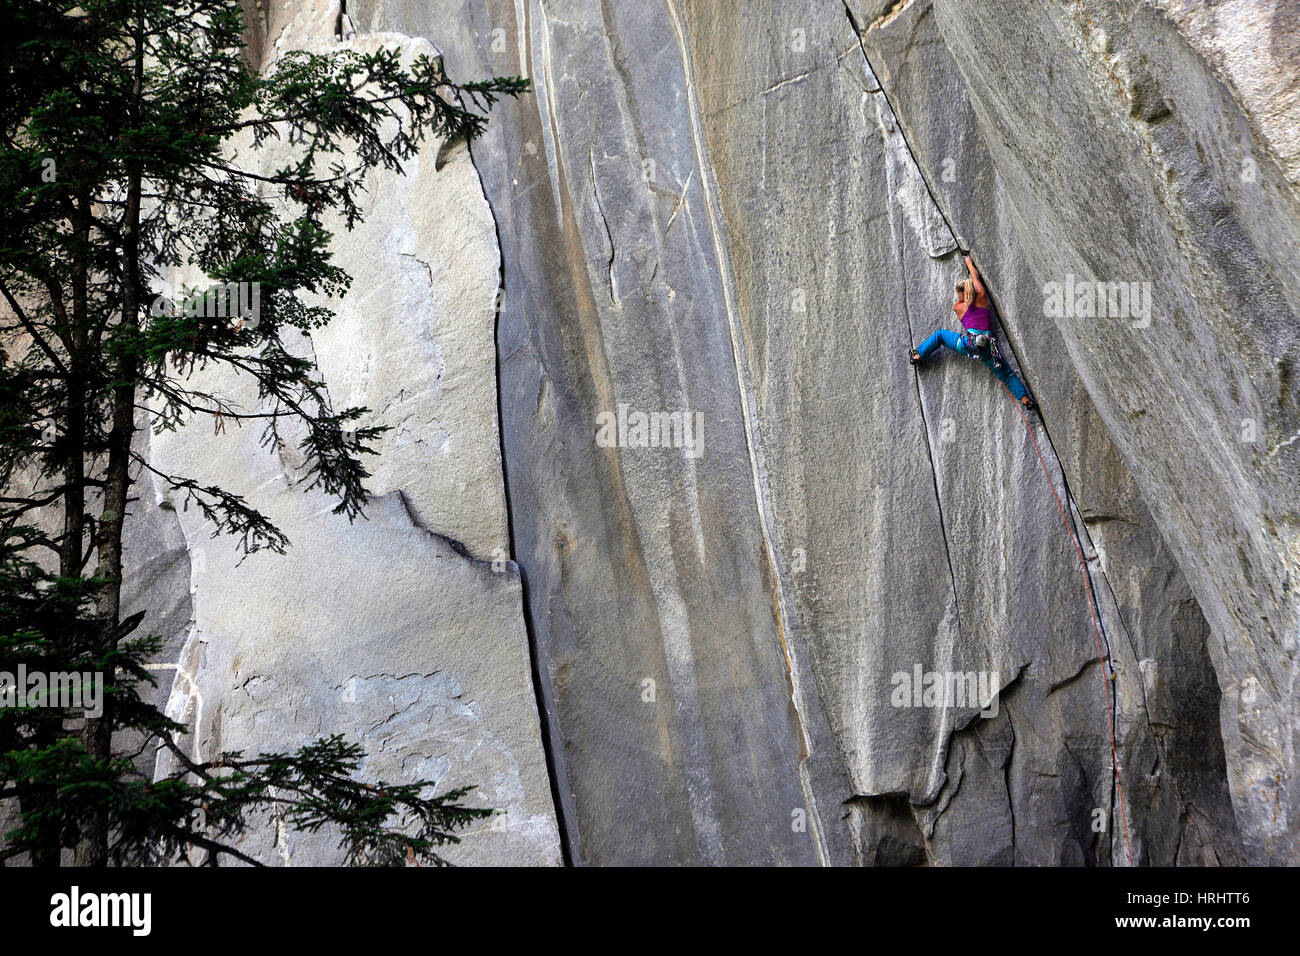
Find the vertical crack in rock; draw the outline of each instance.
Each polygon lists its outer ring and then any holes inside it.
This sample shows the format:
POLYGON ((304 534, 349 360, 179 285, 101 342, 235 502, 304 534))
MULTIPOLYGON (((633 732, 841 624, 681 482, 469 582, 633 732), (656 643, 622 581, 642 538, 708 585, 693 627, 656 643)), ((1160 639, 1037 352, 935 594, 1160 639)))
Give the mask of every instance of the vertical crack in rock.
MULTIPOLYGON (((945 519, 937 465, 935 461, 924 397, 920 387, 919 375, 913 370, 913 379, 922 420, 927 457, 930 465, 940 527, 942 532, 946 562, 950 572, 958 641, 962 634, 960 607, 960 595, 951 553, 948 524, 945 519)), ((934 209, 943 219, 955 242, 956 236, 933 195, 903 133, 901 125, 868 58, 857 21, 850 6, 845 2, 845 10, 856 37, 866 70, 876 81, 876 89, 868 95, 879 95, 878 114, 882 119, 887 110, 912 161, 913 170, 926 189, 934 209)), ((898 220, 898 234, 899 274, 903 300, 903 313, 908 326, 910 342, 917 341, 911 318, 907 294, 906 270, 903 261, 903 212, 900 205, 898 220)), ((890 15, 897 12, 905 4, 896 4, 890 15)), ((887 137, 883 122, 881 128, 882 139, 887 137)), ((886 173, 890 168, 887 159, 886 173)))
MULTIPOLYGON (((880 118, 881 132, 887 148, 891 145, 886 117, 898 134, 898 141, 906 155, 906 164, 910 165, 929 199, 929 205, 925 206, 920 196, 914 197, 905 207, 919 213, 916 229, 918 236, 926 245, 926 251, 933 258, 938 259, 955 250, 961 252, 963 247, 958 235, 942 208, 906 135, 900 118, 895 111, 886 91, 867 54, 863 39, 864 31, 860 29, 855 15, 845 0, 844 6, 851 27, 854 31, 867 73, 875 82, 875 89, 866 92, 878 94, 877 111, 880 118), (938 215, 952 240, 952 248, 946 248, 931 241, 933 237, 929 235, 927 212, 938 215), (924 208, 916 211, 918 204, 924 208)), ((896 194, 896 198, 904 193, 901 188, 896 194)))
MULTIPOLYGON (((1106 655, 1112 669, 1118 667, 1102 608, 1102 602, 1096 578, 1100 577, 1105 592, 1109 597, 1115 619, 1119 622, 1135 662, 1140 659, 1131 631, 1110 585, 1105 568, 1101 566, 1098 552, 1071 488, 1066 470, 1053 441, 1045 419, 1040 416, 1040 429, 1048 445, 1051 461, 1055 464, 1063 493, 1070 529, 1084 554, 1083 568, 1090 598, 1098 615, 1098 625, 1105 648, 1106 655)), ((1000 321, 1000 325, 1019 369, 1023 370, 1024 366, 1010 330, 1000 321)), ((1141 712, 1153 733, 1144 680, 1139 679, 1138 684, 1141 694, 1141 712)), ((995 312, 999 312, 993 293, 989 290, 988 295, 995 312)), ((1112 696, 1112 714, 1118 703, 1117 694, 1112 696)))
MULTIPOLYGON (((939 522, 942 533, 946 561, 949 567, 958 640, 960 640, 962 633, 959 592, 948 536, 949 530, 944 514, 938 471, 934 457, 927 414, 923 394, 920 387, 919 375, 914 367, 912 376, 914 383, 921 417, 928 460, 930 464, 939 522)), ((901 239, 902 235, 902 213, 900 209, 898 217, 899 240, 898 245, 900 264, 900 281, 903 297, 903 313, 908 326, 910 340, 916 342, 915 331, 912 326, 907 294, 906 274, 902 262, 903 247, 901 239)))
MULTIPOLYGON (((1119 677, 1123 674, 1113 650, 1090 560, 1095 560, 1097 556, 1084 522, 1074 520, 1078 507, 1065 471, 1044 419, 1040 413, 1038 428, 1047 443, 1049 453, 1043 456, 1044 461, 1050 458, 1057 476, 1045 476, 1055 491, 1055 481, 1060 483, 1065 524, 1079 550, 1085 583, 1085 597, 1089 602, 1102 648, 1102 676, 1107 697, 1109 728, 1114 760, 1111 776, 1111 809, 1121 815, 1121 827, 1110 830, 1113 840, 1124 838, 1127 863, 1135 865, 1126 841, 1142 835, 1131 833, 1132 815, 1128 802, 1120 798, 1121 779, 1126 761, 1120 760, 1119 721, 1119 677), (1092 559, 1086 554, 1090 548, 1093 552, 1092 559)), ((1002 320, 994 295, 990 289, 987 294, 1022 378, 1028 386, 1028 379, 1022 371, 1025 367, 1010 330, 1002 320)), ((1104 582, 1116 615, 1127 632, 1118 603, 1102 569, 1098 567, 1094 571, 1104 582)), ((1143 686, 1140 709, 1150 731, 1150 720, 1143 686)), ((1111 854, 1112 866, 1119 855, 1112 845, 1111 854)), ((1129 638, 1135 664, 1138 658, 1129 638)), ((1139 669, 1137 680, 1142 687, 1143 680, 1139 669)), ((1034 430, 1033 422, 1027 422, 1030 430, 1034 430)), ((947 218, 940 206, 940 214, 947 218)))
POLYGON ((1009 749, 1003 767, 1007 799, 1007 804, 1011 827, 1011 843, 1012 865, 1016 865, 1016 819, 1011 771, 1017 739, 1010 709, 1006 707, 1007 722, 1011 737, 1009 749))
POLYGON ((611 304, 616 307, 620 306, 614 269, 616 252, 613 235, 600 198, 595 166, 594 147, 589 149, 589 161, 593 195, 597 211, 600 216, 610 248, 607 266, 607 272, 611 304))
POLYGON ((567 806, 562 797, 551 718, 551 706, 547 693, 547 684, 542 678, 535 626, 529 594, 528 578, 524 566, 515 560, 516 550, 515 520, 503 416, 501 370, 503 359, 500 353, 500 322, 506 282, 505 254, 500 235, 500 221, 488 197, 471 144, 468 153, 492 217, 499 262, 499 277, 493 331, 493 343, 497 356, 494 364, 497 413, 497 432, 506 515, 507 545, 520 579, 521 612, 529 649, 529 667, 539 722, 540 736, 559 836, 559 844, 564 866, 572 866, 571 831, 566 816, 567 806))
POLYGON ((739 330, 732 290, 733 278, 723 241, 718 210, 700 128, 700 114, 694 82, 694 72, 680 14, 674 0, 664 0, 677 41, 687 96, 692 138, 718 271, 733 354, 745 443, 749 458, 760 534, 773 582, 773 607, 778 636, 785 661, 791 703, 800 735, 799 775, 820 863, 824 866, 829 862, 824 831, 808 768, 812 747, 806 723, 802 677, 790 651, 787 623, 792 617, 779 565, 774 554, 771 529, 770 497, 766 492, 766 483, 761 451, 753 433, 755 426, 751 407, 754 397, 746 373, 748 366, 743 340, 739 330))
MULTIPOLYGON (((1060 484, 1065 523, 1080 553, 1086 591, 1104 653, 1101 660, 1104 685, 1108 699, 1111 742, 1114 752, 1111 786, 1111 808, 1121 815, 1121 828, 1111 830, 1112 839, 1125 838, 1125 857, 1130 866, 1141 856, 1140 833, 1132 833, 1133 815, 1129 802, 1120 798, 1121 781, 1127 761, 1120 758, 1119 719, 1119 683, 1124 671, 1114 653, 1096 578, 1101 578, 1116 618, 1124 629, 1136 664, 1139 658, 1117 600, 1103 568, 1090 566, 1098 557, 1070 486, 1067 474, 1044 418, 1040 415, 1037 429, 1046 440, 1049 453, 1042 457, 1050 460, 1057 475, 1046 477, 1053 489, 1057 480, 1060 484), (1138 851, 1132 851, 1127 845, 1128 839, 1139 842, 1138 851)), ((1024 364, 1009 328, 1002 322, 994 294, 989 290, 988 297, 1019 370, 1028 385, 1028 378, 1023 374, 1024 364)), ((1136 681, 1141 692, 1139 711, 1153 737, 1144 681, 1139 667, 1136 681)), ((1113 845, 1111 851, 1112 866, 1119 855, 1113 845)), ((1130 785, 1129 792, 1131 798, 1134 790, 1130 785)))

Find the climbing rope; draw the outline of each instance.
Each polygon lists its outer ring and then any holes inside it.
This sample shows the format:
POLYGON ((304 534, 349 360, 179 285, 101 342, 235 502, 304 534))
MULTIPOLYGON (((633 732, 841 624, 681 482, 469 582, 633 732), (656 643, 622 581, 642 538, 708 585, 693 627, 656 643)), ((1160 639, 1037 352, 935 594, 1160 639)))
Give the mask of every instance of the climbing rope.
POLYGON ((1118 798, 1121 823, 1129 865, 1133 866, 1133 860, 1127 825, 1127 815, 1124 800, 1116 744, 1114 709, 1111 698, 1111 681, 1103 649, 1103 640, 1098 618, 1098 612, 1085 554, 1054 485, 1032 427, 1027 417, 1005 383, 1000 383, 1011 398, 1027 430, 1061 517, 1081 563, 1093 626, 1097 640, 1097 649, 1101 665, 1109 724, 1115 785, 1118 798))

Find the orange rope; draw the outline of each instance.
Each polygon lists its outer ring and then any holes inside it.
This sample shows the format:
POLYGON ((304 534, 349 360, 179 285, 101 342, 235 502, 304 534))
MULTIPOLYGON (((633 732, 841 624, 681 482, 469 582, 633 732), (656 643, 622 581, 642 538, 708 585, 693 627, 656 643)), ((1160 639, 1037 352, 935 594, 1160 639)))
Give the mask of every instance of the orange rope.
POLYGON ((1024 412, 1020 402, 1016 400, 1004 382, 1000 382, 1015 404, 1029 434, 1055 502, 1078 555, 1085 578, 1085 588, 1088 595, 1090 611, 1097 642, 1099 661, 1102 665, 1103 681, 1106 698, 1115 781, 1129 867, 1134 866, 1126 819, 1126 813, 1118 763, 1114 715, 1100 629, 1085 555, 1052 481, 1042 453, 1031 426, 1024 412))

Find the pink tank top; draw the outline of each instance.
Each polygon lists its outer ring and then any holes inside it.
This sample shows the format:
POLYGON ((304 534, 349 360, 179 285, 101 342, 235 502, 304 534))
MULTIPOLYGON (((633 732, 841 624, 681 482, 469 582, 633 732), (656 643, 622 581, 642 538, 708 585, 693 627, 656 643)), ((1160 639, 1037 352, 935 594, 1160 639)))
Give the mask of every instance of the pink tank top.
POLYGON ((967 308, 961 319, 964 328, 985 332, 991 332, 991 321, 989 309, 971 304, 967 308))

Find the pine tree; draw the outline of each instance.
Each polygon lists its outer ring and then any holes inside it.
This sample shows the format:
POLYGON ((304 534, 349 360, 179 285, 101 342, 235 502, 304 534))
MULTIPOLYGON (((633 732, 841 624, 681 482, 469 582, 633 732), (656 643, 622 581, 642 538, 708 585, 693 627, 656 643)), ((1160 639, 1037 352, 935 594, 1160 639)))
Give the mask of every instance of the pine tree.
POLYGON ((138 690, 154 681, 143 665, 161 646, 157 636, 136 637, 143 616, 121 617, 123 531, 135 478, 149 471, 248 552, 288 547, 284 533, 241 496, 182 475, 161 474, 133 448, 138 408, 150 408, 150 427, 167 430, 200 418, 260 428, 266 444, 298 439, 309 466, 306 484, 338 499, 334 512, 358 519, 366 502, 364 458, 383 429, 362 424, 366 408, 333 408, 314 362, 294 353, 287 339, 327 324, 333 313, 315 301, 346 294, 351 278, 331 261, 326 213, 352 228, 360 219, 357 196, 374 169, 399 172, 427 136, 474 139, 495 101, 528 89, 520 77, 453 85, 438 58, 420 56, 404 67, 396 50, 288 53, 264 76, 246 62, 243 13, 235 0, 1 0, 0 62, 7 75, 0 103, 0 639, 0 671, 102 672, 106 701, 98 717, 52 706, 0 707, 0 799, 18 802, 19 825, 7 835, 0 861, 25 853, 34 865, 55 865, 71 849, 78 865, 163 863, 197 850, 212 865, 227 857, 252 862, 234 844, 256 815, 273 810, 299 830, 338 829, 352 863, 443 862, 435 848, 456 840, 453 831, 492 811, 463 806, 464 788, 429 797, 430 783, 368 785, 354 778, 362 749, 333 736, 289 754, 220 754, 200 763, 176 744, 185 729, 143 701, 138 690), (193 386, 188 372, 221 365, 257 381, 260 403, 254 410, 193 386), (176 772, 157 781, 140 773, 131 755, 113 750, 125 736, 168 750, 176 772), (170 268, 196 270, 207 281, 160 308, 155 289, 170 268), (294 159, 271 171, 256 168, 257 153, 269 141, 292 144, 294 159), (257 290, 256 316, 245 313, 249 289, 257 290))

